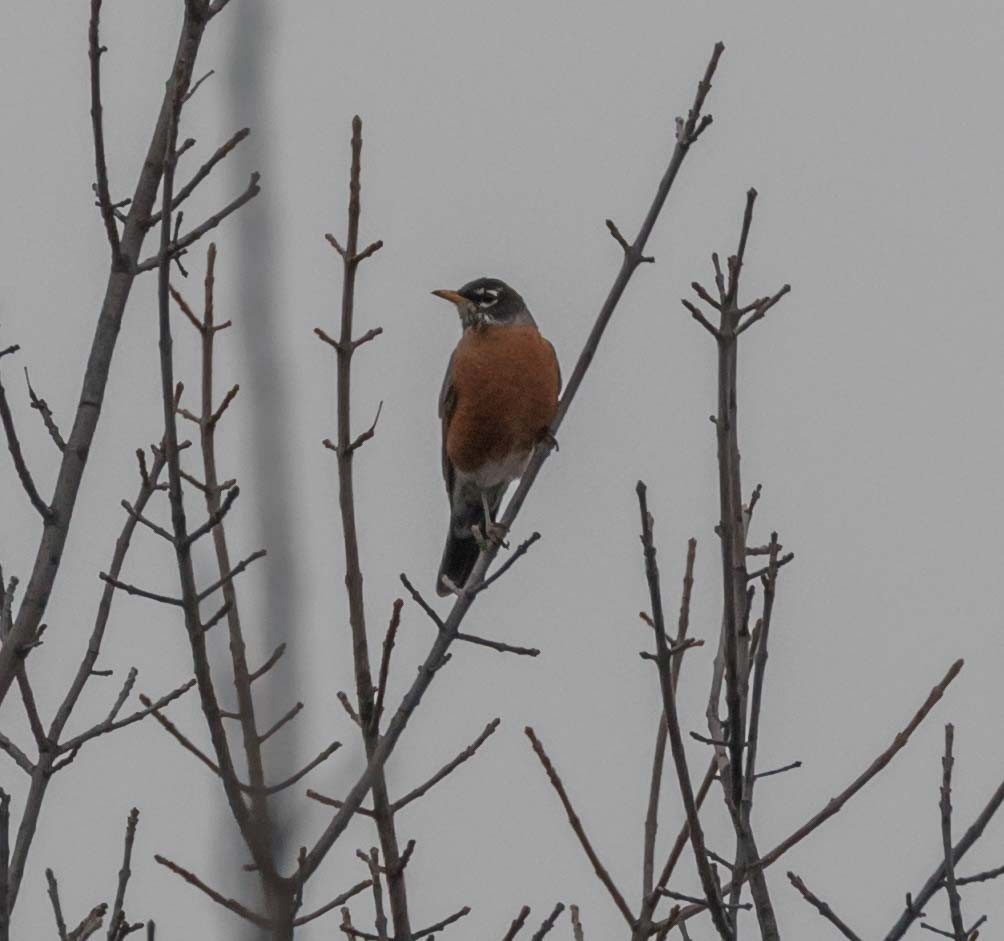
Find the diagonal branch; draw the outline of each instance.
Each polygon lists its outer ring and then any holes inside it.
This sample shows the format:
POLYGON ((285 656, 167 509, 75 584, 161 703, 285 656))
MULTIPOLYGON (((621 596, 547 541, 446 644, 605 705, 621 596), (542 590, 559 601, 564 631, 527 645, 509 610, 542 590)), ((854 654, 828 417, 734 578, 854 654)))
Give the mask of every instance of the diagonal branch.
POLYGON ((580 819, 572 806, 562 782, 537 736, 532 728, 528 726, 524 730, 564 808, 570 824, 592 865, 597 876, 608 892, 630 927, 635 925, 635 918, 622 895, 607 870, 599 859, 585 832, 580 819))
POLYGON ((9 450, 19 479, 30 501, 44 521, 48 522, 54 518, 54 511, 52 507, 46 504, 39 493, 26 463, 3 385, 0 382, 0 418, 2 422, 9 450))
POLYGON ((472 757, 481 746, 497 729, 501 721, 499 717, 488 723, 480 735, 468 746, 432 776, 425 782, 395 801, 392 806, 392 811, 396 813, 413 801, 419 798, 429 791, 434 785, 445 778, 463 763, 472 757))
POLYGON ((811 892, 800 877, 793 872, 789 871, 787 876, 792 885, 796 888, 809 904, 816 908, 820 915, 829 921, 843 936, 851 941, 861 941, 860 937, 854 932, 835 914, 829 905, 811 892))

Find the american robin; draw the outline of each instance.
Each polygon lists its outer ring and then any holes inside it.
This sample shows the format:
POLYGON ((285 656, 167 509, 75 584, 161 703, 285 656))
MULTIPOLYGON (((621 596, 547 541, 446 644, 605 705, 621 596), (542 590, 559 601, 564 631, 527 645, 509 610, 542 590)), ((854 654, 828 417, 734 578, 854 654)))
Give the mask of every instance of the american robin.
POLYGON ((522 474, 538 441, 549 439, 549 428, 556 415, 561 378, 555 349, 541 334, 522 297, 501 280, 480 277, 456 291, 438 290, 432 293, 456 304, 464 332, 450 359, 439 400, 439 413, 442 424, 442 466, 450 503, 450 526, 437 581, 437 593, 443 597, 451 592, 448 583, 461 588, 469 576, 484 540, 502 541, 496 515, 507 485, 522 474))

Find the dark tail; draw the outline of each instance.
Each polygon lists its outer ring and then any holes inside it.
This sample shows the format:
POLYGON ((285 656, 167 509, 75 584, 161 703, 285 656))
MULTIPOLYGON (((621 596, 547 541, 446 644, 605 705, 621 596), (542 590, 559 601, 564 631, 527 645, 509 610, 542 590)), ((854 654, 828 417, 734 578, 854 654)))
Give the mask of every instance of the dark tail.
POLYGON ((451 531, 447 538, 436 585, 438 596, 446 596, 452 593, 445 585, 442 580, 444 576, 458 587, 463 587, 477 560, 480 550, 473 536, 461 537, 454 534, 451 526, 451 531))
MULTIPOLYGON (((442 597, 452 594, 450 590, 442 582, 444 576, 459 588, 467 581, 480 553, 479 547, 472 533, 472 526, 477 525, 484 527, 484 512, 479 495, 475 501, 465 503, 459 508, 455 506, 451 515, 450 526, 436 584, 437 594, 442 597)), ((493 522, 496 518, 499 506, 508 484, 504 483, 488 493, 488 501, 493 522)))

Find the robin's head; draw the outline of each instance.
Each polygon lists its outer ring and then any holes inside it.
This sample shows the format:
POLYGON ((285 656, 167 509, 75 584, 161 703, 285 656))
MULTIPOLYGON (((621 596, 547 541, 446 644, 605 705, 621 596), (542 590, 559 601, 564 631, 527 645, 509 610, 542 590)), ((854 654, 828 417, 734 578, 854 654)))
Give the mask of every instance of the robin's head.
POLYGON ((522 297, 504 282, 498 279, 483 277, 470 282, 456 291, 438 290, 431 292, 436 296, 449 300, 456 305, 464 329, 492 324, 505 325, 534 322, 522 297))

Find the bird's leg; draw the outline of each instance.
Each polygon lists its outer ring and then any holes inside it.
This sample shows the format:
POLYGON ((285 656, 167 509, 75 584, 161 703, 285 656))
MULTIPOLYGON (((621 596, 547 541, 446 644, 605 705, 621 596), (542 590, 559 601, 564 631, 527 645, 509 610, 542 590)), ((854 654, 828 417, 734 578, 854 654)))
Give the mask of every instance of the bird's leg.
POLYGON ((508 549, 509 545, 504 539, 509 528, 493 519, 486 492, 482 491, 481 498, 484 515, 484 530, 478 525, 472 526, 472 532, 476 541, 481 549, 487 548, 489 544, 508 549))

